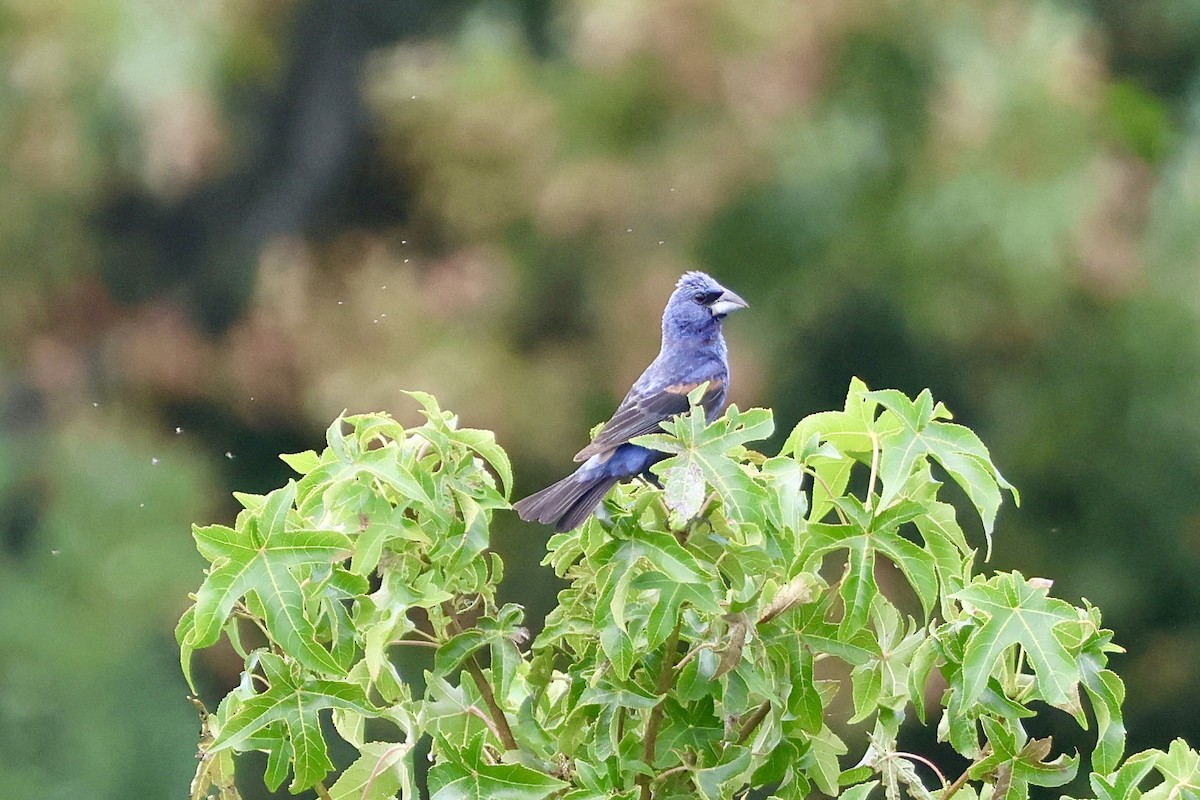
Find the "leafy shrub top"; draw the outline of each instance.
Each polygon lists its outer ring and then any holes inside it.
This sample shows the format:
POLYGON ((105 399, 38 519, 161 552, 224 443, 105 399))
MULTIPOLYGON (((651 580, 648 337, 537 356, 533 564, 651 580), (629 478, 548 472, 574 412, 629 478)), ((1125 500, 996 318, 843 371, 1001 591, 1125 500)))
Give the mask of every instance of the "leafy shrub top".
POLYGON ((782 800, 821 794, 859 800, 871 796, 1025 798, 1031 786, 1058 787, 1075 777, 1080 759, 1026 734, 1026 720, 1051 706, 1096 729, 1089 784, 1098 799, 1137 798, 1141 781, 1158 771, 1148 798, 1196 796, 1200 758, 1182 742, 1123 760, 1123 683, 1106 665, 1114 646, 1096 608, 1051 598, 1048 581, 1015 574, 976 575, 975 556, 938 474, 948 476, 977 515, 988 546, 1003 491, 1016 496, 977 437, 923 391, 915 400, 893 390, 872 392, 855 380, 842 410, 814 414, 799 423, 773 458, 745 446, 774 432, 769 410, 732 408, 710 426, 696 408, 639 441, 672 454, 656 467, 664 487, 637 482, 617 487, 605 517, 550 539, 545 563, 568 582, 542 631, 530 642, 520 606, 495 602, 503 564, 488 548, 491 515, 506 506, 513 479, 508 459, 489 432, 462 427, 428 395, 413 392, 428 421, 410 430, 381 413, 340 418, 328 429, 327 448, 283 457, 301 477, 264 496, 237 494, 244 508, 233 526, 196 526, 196 545, 212 566, 177 629, 185 675, 194 650, 213 645, 223 632, 245 660, 244 679, 205 720, 193 797, 235 798, 234 752, 268 752, 265 782, 274 790, 292 774, 290 789, 346 800, 419 797, 414 755, 424 737, 432 744, 427 790, 432 797, 590 800, 604 798, 729 798, 755 786, 782 800), (924 756, 901 751, 896 739, 907 717, 930 722, 969 765, 954 780, 924 756), (319 719, 328 709, 338 734, 361 753, 328 787, 331 762, 319 719), (408 647, 433 654, 419 679, 398 668, 395 654, 408 647))

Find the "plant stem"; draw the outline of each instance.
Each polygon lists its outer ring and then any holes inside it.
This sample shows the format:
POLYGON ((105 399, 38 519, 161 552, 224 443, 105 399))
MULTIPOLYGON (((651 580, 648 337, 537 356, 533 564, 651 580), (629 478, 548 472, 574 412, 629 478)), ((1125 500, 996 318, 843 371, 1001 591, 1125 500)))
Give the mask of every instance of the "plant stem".
POLYGON ((958 778, 946 788, 941 796, 940 800, 949 800, 967 783, 970 769, 976 765, 974 763, 968 766, 958 778))
POLYGON ((902 758, 921 763, 929 767, 935 773, 939 780, 944 791, 948 789, 948 783, 944 775, 938 767, 933 762, 926 758, 917 754, 905 752, 897 751, 892 754, 897 757, 902 758))
POLYGON ((389 642, 388 645, 401 646, 410 646, 436 649, 440 647, 439 643, 422 640, 406 639, 397 639, 389 642))
MULTIPOLYGON (((670 688, 675 672, 674 657, 678 647, 682 622, 676 624, 664 645, 662 659, 656 683, 656 694, 663 695, 670 688)), ((657 738, 663 715, 663 704, 661 700, 651 711, 647 724, 643 754, 643 762, 652 770, 657 738)), ((651 800, 651 778, 648 774, 638 775, 637 782, 640 786, 640 800, 651 800)))
POLYGON ((687 764, 682 764, 671 768, 661 773, 653 778, 652 783, 658 783, 673 775, 685 772, 691 767, 687 764))
POLYGON ((763 722, 770 711, 771 705, 769 701, 765 701, 749 715, 740 728, 738 733, 737 744, 742 744, 747 741, 759 725, 763 722))
POLYGON ((316 793, 321 800, 333 800, 327 789, 322 782, 318 781, 313 787, 316 793))
POLYGON ((872 456, 869 481, 866 498, 865 509, 869 511, 873 509, 873 496, 877 480, 879 463, 880 450, 878 438, 873 429, 869 434, 872 445, 872 456))
MULTIPOLYGON (((505 714, 502 708, 497 701, 490 684, 473 652, 465 661, 465 666, 470 673, 478 690, 489 710, 499 738, 506 750, 517 750, 518 746, 505 714)), ((448 624, 454 634, 462 633, 463 629, 456 615, 443 604, 443 610, 447 612, 448 624)))
MULTIPOLYGON (((811 476, 815 482, 819 482, 830 498, 838 496, 831 488, 825 480, 814 470, 805 469, 805 473, 811 476)), ((843 511, 837 506, 833 504, 833 508, 843 525, 848 524, 848 520, 843 511)))
POLYGON ((471 655, 466 662, 466 666, 472 677, 491 714, 501 741, 507 750, 518 750, 518 745, 503 710, 499 705, 488 681, 475 657, 471 655))
POLYGON ((713 649, 716 645, 710 642, 702 642, 688 651, 675 667, 676 671, 681 670, 689 662, 694 658, 698 656, 700 652, 704 650, 713 649))

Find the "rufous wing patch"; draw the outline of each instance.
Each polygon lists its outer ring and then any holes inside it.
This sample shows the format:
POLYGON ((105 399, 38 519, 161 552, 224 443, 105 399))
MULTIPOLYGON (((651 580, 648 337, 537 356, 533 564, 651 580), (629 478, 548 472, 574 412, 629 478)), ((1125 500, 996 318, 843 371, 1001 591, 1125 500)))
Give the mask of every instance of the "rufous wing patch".
POLYGON ((712 378, 705 381, 682 382, 667 386, 664 390, 669 393, 679 395, 686 395, 693 391, 703 383, 709 383, 705 393, 707 394, 720 388, 722 384, 721 378, 712 378))

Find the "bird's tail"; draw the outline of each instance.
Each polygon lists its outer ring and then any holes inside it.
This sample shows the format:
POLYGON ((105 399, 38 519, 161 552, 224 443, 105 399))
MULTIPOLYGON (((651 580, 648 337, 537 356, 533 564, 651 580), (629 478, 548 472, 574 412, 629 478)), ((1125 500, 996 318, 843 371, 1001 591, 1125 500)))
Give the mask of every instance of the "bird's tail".
POLYGON ((564 532, 574 529, 584 522, 599 504, 612 486, 618 481, 618 477, 581 475, 582 469, 572 474, 542 490, 517 502, 513 507, 523 520, 555 525, 555 531, 564 532))

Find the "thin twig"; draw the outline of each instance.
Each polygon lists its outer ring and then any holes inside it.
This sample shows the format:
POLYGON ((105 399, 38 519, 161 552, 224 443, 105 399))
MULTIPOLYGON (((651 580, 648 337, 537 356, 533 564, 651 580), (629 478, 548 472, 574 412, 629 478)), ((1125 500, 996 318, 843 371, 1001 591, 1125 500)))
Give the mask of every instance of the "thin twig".
POLYGON ((681 670, 694 658, 698 656, 701 651, 715 648, 716 644, 712 642, 701 642, 686 653, 678 663, 675 668, 677 672, 681 670))
POLYGON ((869 435, 872 445, 872 457, 869 481, 866 497, 865 508, 868 511, 872 510, 874 489, 877 481, 880 451, 878 437, 874 431, 870 431, 869 435))
POLYGON ((939 780, 944 791, 948 788, 949 784, 945 776, 935 763, 924 757, 917 754, 899 751, 895 751, 892 755, 921 763, 927 766, 935 773, 939 780))
MULTIPOLYGON (((675 672, 674 658, 679 642, 682 623, 677 623, 665 643, 659 672, 656 683, 656 694, 663 695, 670 688, 675 672)), ((663 715, 663 703, 659 702, 651 710, 647 724, 643 754, 643 762, 652 770, 657 738, 663 715)), ((637 777, 637 782, 640 786, 640 800, 651 800, 651 781, 649 775, 642 774, 637 777)))
POLYGON ((363 797, 367 797, 373 784, 378 777, 389 768, 388 762, 395 753, 400 753, 402 756, 412 749, 412 744, 408 742, 394 744, 384 752, 377 761, 363 789, 363 797))
POLYGON ((471 654, 466 661, 466 666, 491 713, 497 729, 498 737, 507 750, 517 750, 518 746, 503 710, 498 703, 488 681, 475 657, 471 654))
POLYGON ((415 627, 410 630, 414 633, 424 637, 425 640, 434 644, 440 646, 440 642, 435 636, 430 633, 425 631, 418 627, 415 627))
POLYGON ((492 719, 475 705, 472 705, 466 708, 466 712, 480 719, 497 739, 501 739, 501 734, 492 719))
POLYGON ((1015 659, 1015 663, 1011 688, 1015 697, 1024 693, 1020 691, 1021 676, 1023 671, 1025 657, 1025 647, 1018 645, 1015 659))
MULTIPOLYGON (((505 714, 492 691, 490 684, 473 652, 465 661, 465 665, 490 712, 497 736, 507 750, 517 750, 518 746, 505 714)), ((452 610, 447 610, 447 604, 443 604, 443 609, 448 615, 448 625, 454 634, 462 633, 463 629, 457 617, 452 610)))
MULTIPOLYGON (((812 476, 815 481, 819 482, 830 498, 834 498, 835 494, 825 480, 814 470, 806 470, 806 473, 812 476)), ((835 504, 831 504, 834 510, 843 524, 848 524, 849 521, 841 509, 835 504)))
POLYGON ((692 766, 688 764, 682 764, 671 768, 659 774, 652 779, 651 784, 657 784, 663 781, 667 778, 673 775, 688 771, 692 766))
POLYGON ((940 800, 949 800, 969 781, 969 774, 972 769, 980 763, 983 758, 990 752, 990 748, 986 747, 977 759, 968 766, 956 780, 947 787, 941 796, 940 800))
POLYGON ((433 649, 437 649, 441 646, 439 643, 425 640, 405 639, 390 640, 389 645, 395 645, 421 647, 433 649))
POLYGON ((273 641, 269 632, 260 618, 250 612, 248 608, 242 603, 239 603, 235 606, 234 615, 241 618, 246 619, 254 623, 261 632, 267 641, 273 641))
POLYGON ((746 742, 754 732, 759 725, 765 720, 771 709, 771 705, 769 701, 765 701, 749 715, 740 728, 738 733, 737 744, 742 744, 746 742))
POLYGON ((430 438, 421 435, 415 431, 414 432, 422 441, 415 455, 415 461, 419 462, 426 453, 431 444, 430 438))

